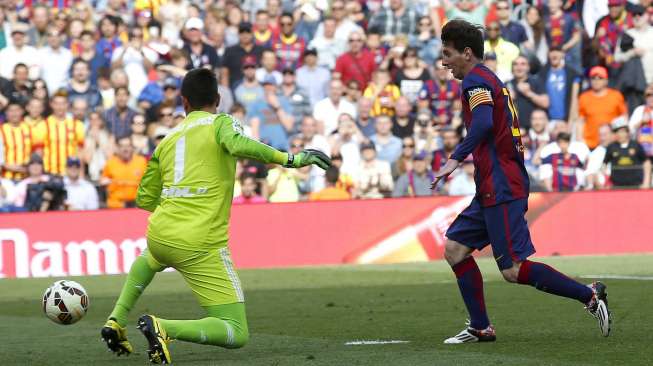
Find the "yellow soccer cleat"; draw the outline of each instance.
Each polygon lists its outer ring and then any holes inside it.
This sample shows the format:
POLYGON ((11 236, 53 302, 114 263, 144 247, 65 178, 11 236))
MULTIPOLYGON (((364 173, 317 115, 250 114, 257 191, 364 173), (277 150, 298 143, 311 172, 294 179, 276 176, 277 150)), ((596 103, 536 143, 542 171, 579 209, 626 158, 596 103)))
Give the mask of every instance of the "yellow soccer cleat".
POLYGON ((157 364, 171 364, 171 358, 167 344, 172 341, 168 336, 156 317, 149 315, 144 315, 139 318, 137 327, 146 338, 149 345, 148 353, 150 362, 157 364))
POLYGON ((101 331, 101 336, 103 341, 106 342, 108 348, 118 356, 123 355, 128 355, 133 352, 133 348, 127 339, 127 332, 126 328, 122 327, 113 319, 109 319, 105 324, 101 331))

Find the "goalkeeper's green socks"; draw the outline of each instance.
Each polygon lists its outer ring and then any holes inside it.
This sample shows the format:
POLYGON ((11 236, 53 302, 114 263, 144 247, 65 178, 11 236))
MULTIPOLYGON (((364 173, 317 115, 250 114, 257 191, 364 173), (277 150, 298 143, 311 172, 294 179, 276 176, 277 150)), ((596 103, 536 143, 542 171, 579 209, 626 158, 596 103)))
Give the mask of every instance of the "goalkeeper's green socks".
POLYGON ((197 320, 169 320, 158 318, 159 322, 170 338, 188 342, 218 346, 228 348, 239 348, 243 346, 247 343, 249 336, 244 303, 234 303, 223 305, 209 306, 205 308, 209 317, 197 320))
POLYGON ((149 266, 146 256, 141 255, 137 257, 132 265, 119 297, 109 318, 114 318, 121 327, 125 327, 127 323, 127 318, 130 311, 142 293, 152 280, 157 271, 149 266))

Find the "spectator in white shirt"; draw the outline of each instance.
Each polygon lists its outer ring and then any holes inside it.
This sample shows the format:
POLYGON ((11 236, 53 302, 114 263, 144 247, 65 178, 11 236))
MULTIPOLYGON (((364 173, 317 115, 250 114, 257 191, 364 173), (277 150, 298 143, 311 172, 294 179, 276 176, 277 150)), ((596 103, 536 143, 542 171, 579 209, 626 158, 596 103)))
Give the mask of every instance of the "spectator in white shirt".
POLYGON ((5 48, 0 51, 0 76, 11 80, 15 64, 22 63, 27 65, 29 69, 30 79, 34 79, 38 78, 40 61, 38 52, 35 48, 26 44, 27 40, 26 33, 30 27, 24 23, 16 23, 12 28, 11 36, 13 44, 5 48))
POLYGON ((474 195, 476 192, 476 188, 474 178, 474 166, 472 160, 466 160, 462 162, 462 173, 455 176, 451 180, 448 184, 448 195, 474 195))
MULTIPOLYGON (((552 129, 551 136, 551 142, 543 147, 538 155, 534 158, 533 162, 536 166, 540 164, 541 160, 554 153, 560 153, 560 149, 558 145, 555 141, 559 133, 565 132, 569 134, 569 128, 565 122, 551 122, 556 124, 552 129)), ((587 159, 590 153, 588 146, 583 141, 571 140, 569 147, 569 152, 576 155, 584 165, 587 163, 587 159)))
POLYGON ((64 184, 67 194, 66 204, 69 210, 94 210, 99 208, 99 201, 96 188, 89 182, 80 176, 81 166, 81 162, 79 158, 73 157, 69 157, 67 161, 66 177, 64 177, 64 184))
POLYGON ((317 64, 318 54, 315 49, 307 49, 304 53, 303 58, 304 64, 296 71, 297 84, 300 88, 307 91, 311 105, 312 107, 320 100, 326 97, 326 94, 328 83, 331 79, 331 75, 328 69, 317 64))
POLYGON ((3 213, 16 211, 16 207, 14 206, 15 196, 15 183, 9 179, 4 178, 0 178, 0 213, 3 213))
POLYGON ((347 50, 348 36, 350 32, 342 32, 348 34, 343 38, 337 37, 336 34, 337 24, 335 18, 326 18, 320 26, 323 32, 315 35, 313 39, 309 44, 308 48, 317 50, 318 56, 318 65, 331 69, 335 68, 336 59, 347 50))
POLYGON ((621 40, 623 40, 623 35, 620 40, 615 53, 615 61, 623 63, 634 57, 640 57, 647 83, 653 83, 653 28, 649 21, 649 15, 644 7, 637 5, 630 11, 634 18, 634 28, 629 29, 624 33, 633 38, 633 48, 625 52, 621 51, 621 40))
POLYGON ((599 137, 600 143, 589 155, 585 171, 587 189, 597 189, 605 186, 608 175, 601 169, 603 165, 607 148, 614 140, 614 136, 610 125, 604 125, 599 128, 599 137))
POLYGON ((167 40, 169 44, 176 44, 179 39, 179 35, 184 23, 189 17, 189 2, 186 0, 172 0, 164 3, 159 9, 159 17, 162 24, 162 33, 163 39, 167 40))
MULTIPOLYGON (((350 19, 345 8, 345 2, 342 0, 334 0, 331 5, 331 12, 334 22, 335 29, 334 30, 334 37, 340 41, 347 43, 350 34, 355 31, 363 32, 362 28, 350 19)), ((321 38, 327 31, 327 25, 325 20, 317 28, 314 38, 321 38)))
POLYGON ((360 160, 360 145, 364 139, 363 135, 357 127, 353 117, 347 113, 343 113, 338 118, 338 127, 337 132, 328 137, 328 141, 331 148, 331 155, 340 155, 342 160, 342 164, 339 168, 342 174, 352 175, 357 171, 360 160))
POLYGON ((63 40, 61 33, 56 28, 52 27, 47 30, 47 46, 38 50, 39 56, 41 78, 45 81, 50 95, 61 88, 65 88, 68 81, 68 77, 73 59, 71 51, 62 46, 63 40))
POLYGON ((148 82, 148 70, 151 69, 158 58, 158 54, 153 50, 143 45, 143 30, 140 28, 135 28, 130 31, 128 43, 115 49, 112 55, 111 63, 113 68, 123 68, 129 77, 129 87, 130 95, 138 96, 141 92, 148 82))
MULTIPOLYGON (((331 153, 331 148, 326 138, 322 135, 317 133, 317 123, 313 117, 309 116, 305 116, 302 120, 300 127, 300 135, 303 141, 304 147, 306 149, 313 149, 320 150, 329 156, 331 153)), ((309 175, 309 184, 310 192, 317 192, 325 187, 325 172, 323 169, 315 168, 311 168, 309 175)))
POLYGON ((256 79, 261 85, 265 79, 271 76, 275 79, 277 85, 281 85, 283 80, 283 76, 277 69, 277 59, 276 55, 274 51, 270 49, 265 49, 261 55, 261 67, 256 70, 256 79))
POLYGON ((358 197, 365 199, 369 199, 382 198, 391 194, 394 184, 392 177, 390 165, 388 162, 377 159, 376 149, 373 142, 366 142, 361 145, 361 161, 358 169, 355 175, 356 186, 358 189, 358 197))
POLYGON ((341 114, 346 113, 355 119, 357 114, 356 110, 356 106, 349 102, 343 97, 344 85, 340 80, 331 80, 329 86, 328 97, 321 100, 314 105, 313 116, 318 122, 318 131, 327 137, 336 130, 338 126, 338 119, 341 114))

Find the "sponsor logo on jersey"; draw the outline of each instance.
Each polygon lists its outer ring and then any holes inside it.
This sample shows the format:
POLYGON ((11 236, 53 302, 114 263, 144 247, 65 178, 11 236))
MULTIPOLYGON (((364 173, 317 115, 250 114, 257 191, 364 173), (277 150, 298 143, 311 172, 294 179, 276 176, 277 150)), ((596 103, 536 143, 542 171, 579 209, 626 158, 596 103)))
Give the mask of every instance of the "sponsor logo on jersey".
POLYGON ((234 131, 242 135, 243 134, 244 134, 243 128, 241 122, 237 120, 234 116, 230 115, 226 115, 231 119, 232 123, 232 127, 234 131))
POLYGON ((204 195, 208 193, 208 188, 204 187, 193 188, 189 187, 179 187, 171 186, 173 187, 164 188, 162 189, 161 198, 171 198, 192 197, 204 195))

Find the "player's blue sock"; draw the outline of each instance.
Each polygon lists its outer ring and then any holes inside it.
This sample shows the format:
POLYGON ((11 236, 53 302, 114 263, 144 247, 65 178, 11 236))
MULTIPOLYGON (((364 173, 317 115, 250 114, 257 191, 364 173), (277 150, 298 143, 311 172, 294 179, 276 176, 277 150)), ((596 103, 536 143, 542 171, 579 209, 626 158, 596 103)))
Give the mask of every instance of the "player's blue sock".
POLYGON ((479 330, 487 328, 490 324, 487 316, 484 299, 483 288, 483 282, 482 275, 473 257, 469 256, 462 261, 451 267, 456 275, 459 288, 464 301, 470 316, 470 327, 479 330))
POLYGON ((570 278, 551 267, 545 264, 526 260, 521 264, 518 276, 518 283, 530 285, 542 291, 569 298, 576 299, 586 305, 593 297, 593 291, 588 287, 570 278))

